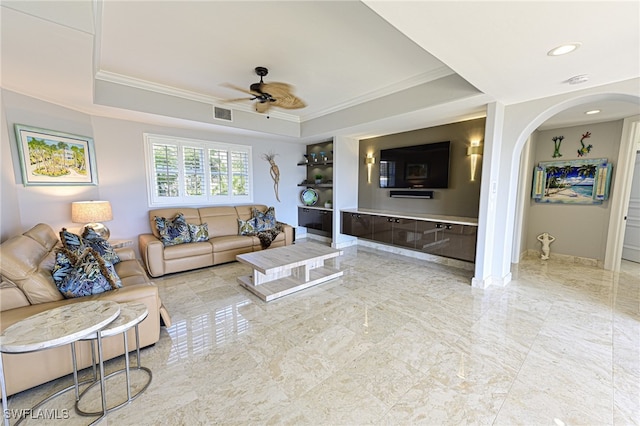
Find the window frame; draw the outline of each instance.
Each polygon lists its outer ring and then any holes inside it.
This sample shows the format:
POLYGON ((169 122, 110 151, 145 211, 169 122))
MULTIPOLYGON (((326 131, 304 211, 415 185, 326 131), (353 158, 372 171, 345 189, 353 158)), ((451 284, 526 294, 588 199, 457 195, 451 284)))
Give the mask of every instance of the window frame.
POLYGON ((144 144, 148 201, 149 207, 156 207, 178 205, 223 205, 247 203, 253 203, 253 180, 252 147, 248 145, 233 144, 148 133, 144 133, 144 144), (158 189, 153 145, 168 145, 177 147, 178 178, 178 196, 159 196, 158 189), (204 172, 204 188, 203 195, 187 195, 185 174, 184 153, 185 148, 202 149, 204 172), (228 195, 211 195, 211 172, 209 150, 225 151, 227 156, 227 181, 228 195), (247 162, 246 176, 248 180, 246 195, 234 195, 233 180, 233 175, 240 171, 233 169, 232 152, 246 154, 247 162))

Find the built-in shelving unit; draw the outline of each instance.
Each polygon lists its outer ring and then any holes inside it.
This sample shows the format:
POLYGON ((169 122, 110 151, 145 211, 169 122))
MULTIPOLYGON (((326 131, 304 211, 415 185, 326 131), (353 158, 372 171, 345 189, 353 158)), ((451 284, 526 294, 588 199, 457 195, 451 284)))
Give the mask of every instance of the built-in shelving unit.
POLYGON ((300 166, 305 166, 309 167, 318 166, 329 166, 333 165, 333 161, 331 160, 327 160, 329 161, 312 162, 312 163, 305 162, 301 162, 296 165, 300 166))
POLYGON ((299 162, 298 166, 306 167, 307 171, 305 180, 297 185, 300 187, 312 188, 318 192, 318 201, 313 206, 305 205, 301 200, 301 205, 298 209, 298 225, 306 227, 308 232, 328 237, 332 237, 333 210, 330 206, 326 206, 327 201, 333 203, 333 141, 329 141, 307 145, 304 157, 304 161, 299 162), (316 178, 317 174, 322 176, 318 183, 316 178))

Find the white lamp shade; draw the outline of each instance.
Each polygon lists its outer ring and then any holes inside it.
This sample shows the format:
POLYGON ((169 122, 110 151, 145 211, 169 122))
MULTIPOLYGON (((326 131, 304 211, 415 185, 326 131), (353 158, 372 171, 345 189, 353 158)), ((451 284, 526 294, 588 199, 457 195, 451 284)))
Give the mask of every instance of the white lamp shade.
POLYGON ((82 201, 80 202, 72 202, 72 207, 71 218, 74 223, 93 223, 113 220, 112 209, 109 201, 82 201))

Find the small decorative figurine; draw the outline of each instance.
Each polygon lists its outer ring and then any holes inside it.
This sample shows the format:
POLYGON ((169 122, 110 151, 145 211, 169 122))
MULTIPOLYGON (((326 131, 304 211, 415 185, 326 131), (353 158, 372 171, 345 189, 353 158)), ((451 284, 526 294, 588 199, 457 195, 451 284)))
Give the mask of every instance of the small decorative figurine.
POLYGON ((304 162, 308 164, 309 162, 309 158, 308 160, 309 155, 307 154, 303 154, 304 158, 304 162))
POLYGON ((552 157, 555 158, 560 157, 563 155, 560 153, 560 149, 561 143, 564 138, 564 136, 556 136, 551 139, 554 143, 554 152, 552 157))
POLYGON ((590 153, 591 149, 592 149, 593 145, 589 144, 590 145, 585 146, 584 142, 584 139, 590 138, 591 134, 590 132, 586 132, 586 133, 582 135, 582 137, 580 141, 582 148, 578 149, 577 154, 578 152, 578 157, 582 157, 586 154, 590 153))
POLYGON ((550 245, 555 239, 555 237, 551 236, 549 233, 545 232, 537 236, 537 240, 541 242, 542 246, 542 250, 541 259, 543 260, 547 260, 549 259, 550 251, 550 245))

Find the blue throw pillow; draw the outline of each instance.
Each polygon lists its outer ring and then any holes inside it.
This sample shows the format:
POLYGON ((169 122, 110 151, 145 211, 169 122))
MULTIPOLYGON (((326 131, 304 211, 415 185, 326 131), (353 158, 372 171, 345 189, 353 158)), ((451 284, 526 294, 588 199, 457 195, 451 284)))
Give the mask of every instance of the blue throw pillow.
POLYGON ((94 249, 104 260, 113 264, 114 265, 121 261, 114 248, 110 245, 108 241, 95 232, 92 228, 85 228, 85 229, 82 235, 82 241, 85 245, 94 249))
POLYGON ((64 248, 57 250, 56 257, 56 261, 52 273, 54 281, 60 292, 67 298, 83 297, 95 294, 99 294, 117 288, 121 288, 122 284, 112 264, 102 259, 94 249, 86 248, 81 255, 76 255, 73 251, 64 248))
POLYGON ((65 227, 60 232, 60 239, 62 243, 63 247, 74 252, 78 254, 82 253, 86 247, 81 237, 68 231, 65 227))
POLYGON ((275 207, 270 207, 263 213, 253 207, 253 217, 255 220, 255 231, 258 232, 270 230, 276 227, 275 207))
POLYGON ((191 238, 188 225, 182 213, 178 213, 173 219, 169 219, 162 217, 154 217, 157 229, 160 235, 162 243, 166 246, 181 244, 191 242, 191 238))

